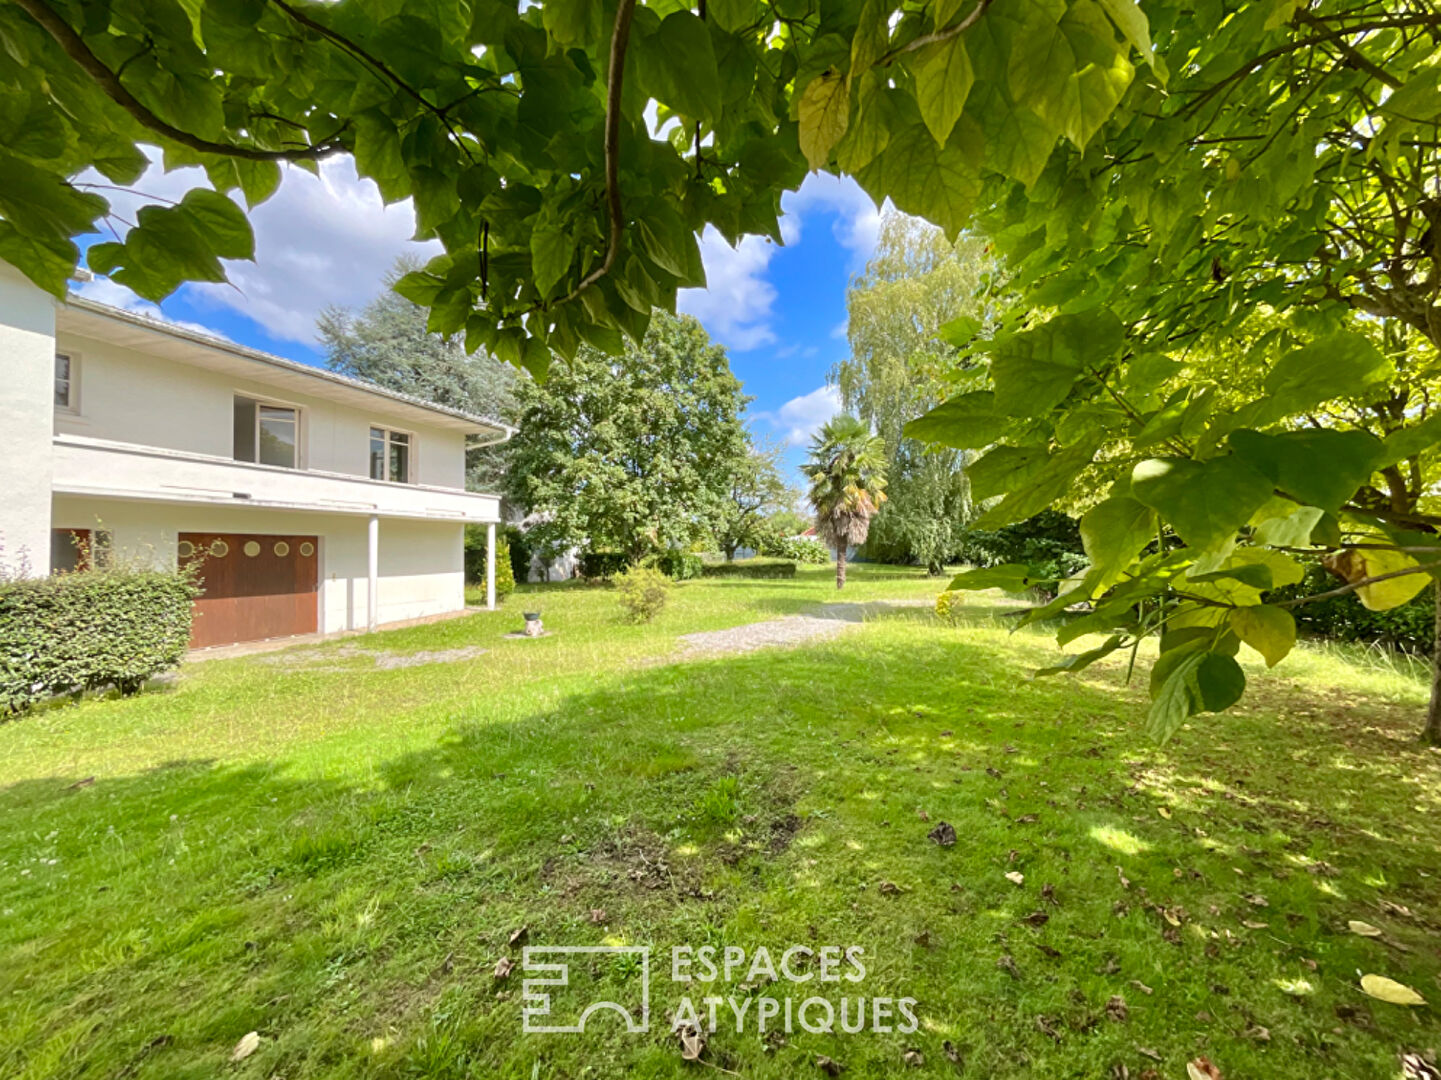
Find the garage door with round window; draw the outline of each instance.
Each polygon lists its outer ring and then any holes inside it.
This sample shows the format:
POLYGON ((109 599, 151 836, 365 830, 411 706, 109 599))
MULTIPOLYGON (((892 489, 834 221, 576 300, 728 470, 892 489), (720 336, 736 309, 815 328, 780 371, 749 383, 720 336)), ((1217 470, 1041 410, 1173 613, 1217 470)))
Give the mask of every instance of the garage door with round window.
POLYGON ((181 565, 195 565, 202 594, 196 601, 190 646, 195 648, 311 633, 318 631, 318 537, 252 534, 180 533, 177 550, 181 565))

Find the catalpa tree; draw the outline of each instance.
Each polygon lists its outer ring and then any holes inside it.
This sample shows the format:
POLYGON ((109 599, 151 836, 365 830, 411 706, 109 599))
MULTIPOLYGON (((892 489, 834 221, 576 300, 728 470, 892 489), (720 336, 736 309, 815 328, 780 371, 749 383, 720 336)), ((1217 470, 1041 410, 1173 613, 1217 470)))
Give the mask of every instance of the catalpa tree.
MULTIPOLYGON (((970 471, 976 497, 998 498, 982 526, 1018 521, 1080 490, 1092 494, 1080 525, 1091 568, 1024 621, 1044 620, 1081 601, 1093 610, 1059 630, 1063 645, 1091 631, 1108 635, 1102 645, 1065 657, 1049 671, 1073 671, 1158 634, 1162 653, 1151 672, 1151 727, 1163 739, 1195 713, 1225 709, 1241 697, 1246 679, 1235 655, 1243 642, 1276 665, 1295 644, 1294 607, 1351 591, 1373 611, 1399 606, 1441 575, 1441 518, 1429 504, 1438 473, 1441 313, 1440 67, 1434 62, 1441 16, 1424 7, 1390 4, 1188 4, 1189 16, 1146 5, 1161 79, 1136 81, 1086 148, 1062 149, 1028 183, 989 183, 982 218, 1006 260, 1020 302, 985 341, 972 322, 946 328, 964 374, 984 388, 957 395, 909 427, 909 433, 954 447, 988 449, 970 471), (1338 576, 1336 589, 1277 602, 1273 590, 1300 582, 1307 558, 1318 558, 1338 576)), ((1027 586, 1029 569, 1013 565, 960 575, 958 588, 1027 586)), ((1441 744, 1441 684, 1438 677, 1425 732, 1441 744)))

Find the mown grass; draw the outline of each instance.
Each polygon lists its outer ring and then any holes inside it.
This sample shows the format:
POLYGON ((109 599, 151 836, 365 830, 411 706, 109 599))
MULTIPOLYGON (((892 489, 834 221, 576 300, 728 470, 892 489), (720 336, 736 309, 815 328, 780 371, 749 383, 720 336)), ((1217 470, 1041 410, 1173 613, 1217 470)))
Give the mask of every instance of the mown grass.
MULTIPOLYGON (((627 627, 607 591, 566 586, 511 598, 505 611, 365 638, 360 646, 402 652, 485 646, 477 658, 380 672, 338 645, 191 666, 173 688, 137 699, 84 701, 0 727, 0 1076, 670 1077, 690 1073, 664 1018, 685 990, 669 980, 672 945, 862 945, 868 965, 864 981, 821 989, 732 983, 691 994, 916 998, 917 1033, 792 1034, 778 1041, 722 1024, 704 1060, 749 1078, 815 1076, 817 1054, 845 1064, 847 1076, 958 1075, 981 1077, 1185 1075, 1185 1061, 1205 1053, 1230 1077, 1399 1077, 1398 1054, 1440 1044, 1441 757, 1412 741, 1426 687, 1412 673, 1333 650, 1303 650, 1277 673, 1248 666, 1254 685, 1243 711, 1199 720, 1164 749, 1140 735, 1145 693, 1113 662, 1071 679, 1026 682, 1054 645, 1036 633, 1011 634, 1003 610, 978 601, 954 629, 918 609, 894 609, 827 643, 727 657, 679 658, 677 635, 774 617, 837 598, 821 567, 792 582, 686 582, 654 625, 627 627), (519 951, 508 938, 524 925, 528 944, 653 945, 651 1032, 632 1036, 603 1021, 581 1035, 522 1034, 519 951), (1367 999, 1356 986, 1365 971, 1413 985, 1433 1004, 1412 1010, 1367 999), (534 642, 501 639, 536 602, 554 635, 534 642), (229 1064, 235 1042, 253 1029, 263 1040, 250 1058, 229 1064), (942 820, 959 834, 950 848, 926 839, 942 820), (1381 927, 1380 940, 1348 932, 1351 918, 1381 927), (495 962, 509 955, 516 971, 497 981, 495 962)), ((555 1001, 573 1014, 599 990, 625 1005, 639 1001, 636 965, 595 961, 555 1001)), ((912 572, 856 568, 843 600, 930 596, 938 584, 912 572)))

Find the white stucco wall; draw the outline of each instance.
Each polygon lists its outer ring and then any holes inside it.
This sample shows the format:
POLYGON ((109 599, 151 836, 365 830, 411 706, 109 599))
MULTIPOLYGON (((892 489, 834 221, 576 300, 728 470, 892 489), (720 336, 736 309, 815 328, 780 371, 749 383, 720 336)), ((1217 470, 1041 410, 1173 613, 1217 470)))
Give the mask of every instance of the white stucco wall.
POLYGON ((11 267, 0 262, 0 430, 5 433, 6 453, 0 456, 0 573, 44 575, 49 571, 51 494, 51 420, 54 397, 54 360, 55 302, 11 267))
POLYGON ((79 389, 79 416, 56 412, 54 432, 229 457, 233 454, 233 401, 237 393, 296 406, 302 410, 301 463, 305 468, 364 476, 369 476, 369 430, 372 425, 413 432, 413 483, 463 488, 465 470, 464 435, 443 428, 406 425, 385 418, 380 409, 370 414, 320 398, 277 390, 258 379, 232 379, 222 374, 91 338, 61 333, 57 348, 75 358, 79 389))
MULTIPOLYGON (((57 495, 54 500, 54 528, 102 528, 111 531, 118 558, 156 566, 175 566, 179 532, 220 532, 318 536, 320 540, 320 628, 326 633, 366 628, 368 587, 367 518, 360 516, 259 510, 236 507, 185 506, 57 495)), ((463 526, 457 523, 382 519, 380 526, 378 617, 380 624, 462 610, 464 606, 463 526)))

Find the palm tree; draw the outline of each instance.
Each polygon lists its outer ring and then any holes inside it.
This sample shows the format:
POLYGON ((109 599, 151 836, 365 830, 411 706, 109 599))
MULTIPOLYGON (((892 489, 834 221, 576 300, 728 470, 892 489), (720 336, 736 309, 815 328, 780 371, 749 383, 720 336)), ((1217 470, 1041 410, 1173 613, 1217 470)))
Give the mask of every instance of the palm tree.
POLYGON ((884 492, 886 459, 884 440, 859 419, 842 413, 827 422, 813 440, 810 450, 810 460, 800 467, 810 481, 809 499, 816 512, 816 531, 820 538, 835 550, 837 589, 844 588, 846 576, 846 553, 848 546, 864 543, 868 534, 869 523, 887 497, 884 492))

